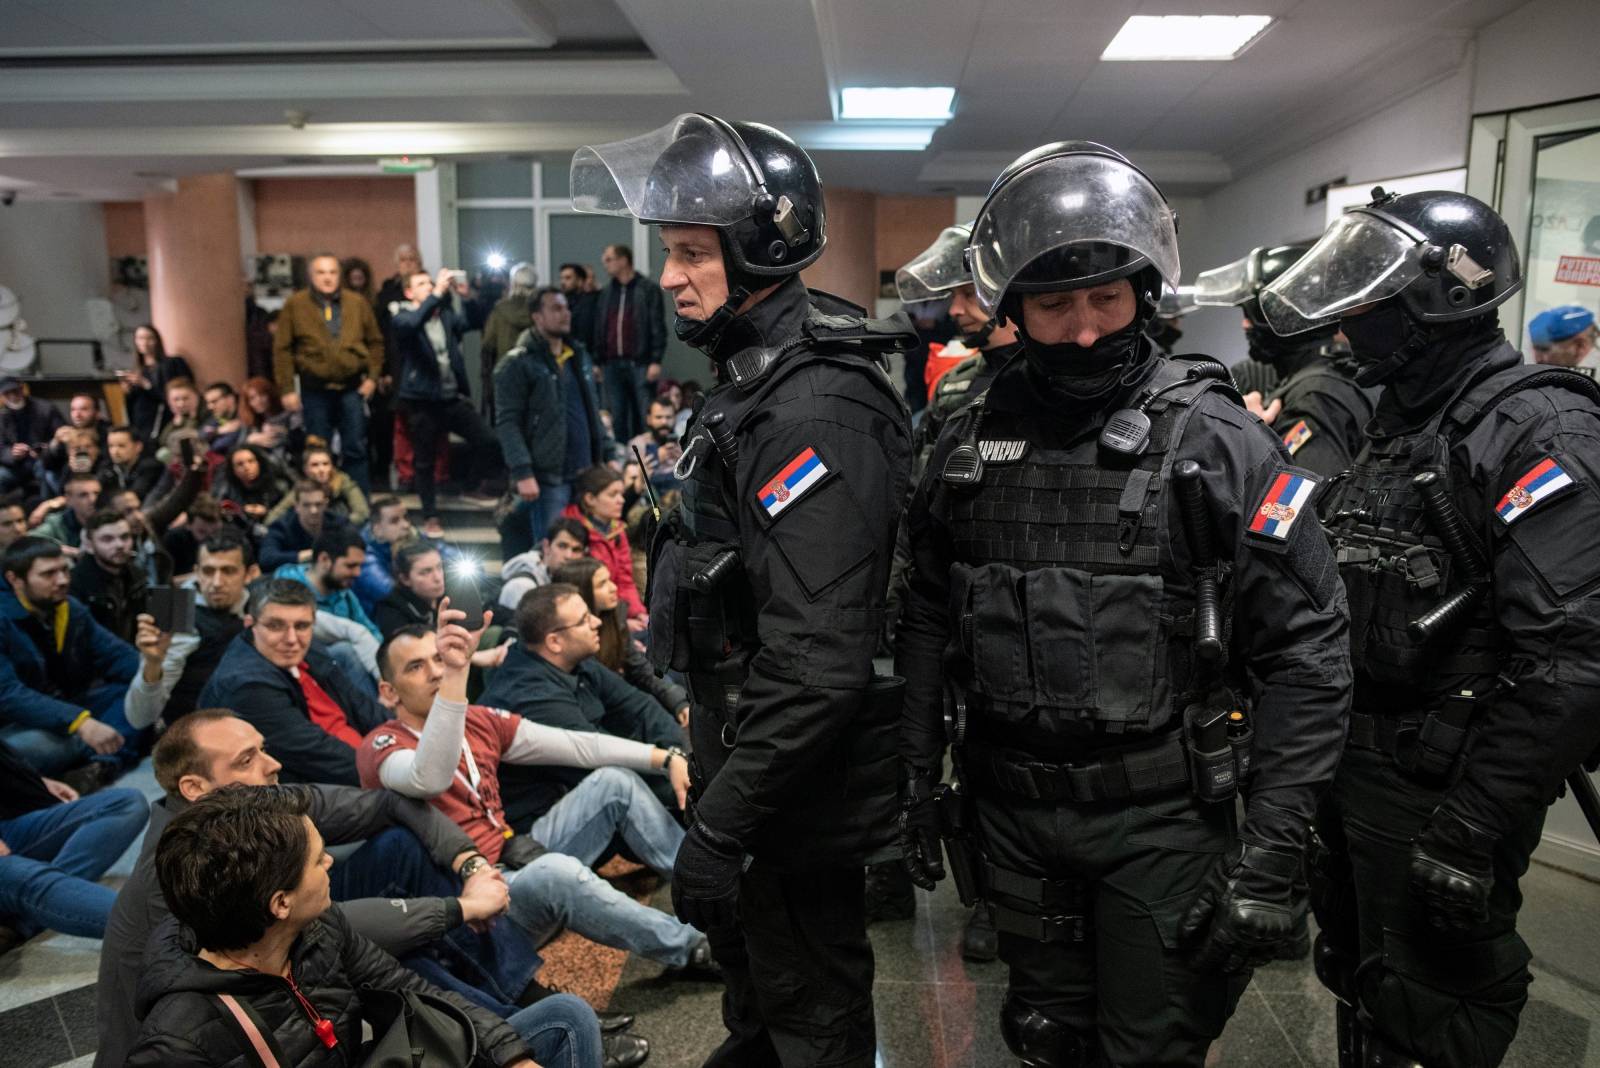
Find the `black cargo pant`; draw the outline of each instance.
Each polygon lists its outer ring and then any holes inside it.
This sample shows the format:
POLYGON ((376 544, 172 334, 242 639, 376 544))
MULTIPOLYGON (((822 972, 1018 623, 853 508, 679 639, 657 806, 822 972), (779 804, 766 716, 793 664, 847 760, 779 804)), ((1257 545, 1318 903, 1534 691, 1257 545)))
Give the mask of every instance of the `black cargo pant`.
POLYGON ((821 1068, 871 1068, 875 1053, 875 1022, 871 997, 874 963, 865 925, 863 867, 778 872, 756 861, 741 879, 738 926, 709 932, 712 952, 724 971, 723 1019, 730 1035, 706 1062, 707 1068, 821 1068))
POLYGON ((1041 942, 1001 931, 998 951, 1011 971, 1004 1013, 1033 1009, 1077 1034, 1094 1063, 1131 1068, 1198 1068, 1235 1007, 1250 977, 1197 972, 1190 964, 1188 948, 1178 944, 1178 928, 1205 877, 1234 838, 1233 803, 1205 805, 1183 792, 1128 801, 1084 803, 1034 801, 991 790, 977 793, 976 804, 983 847, 992 863, 1007 870, 1051 880, 1074 879, 1086 883, 1089 926, 1084 942, 1041 942))
POLYGON ((1441 931, 1431 926, 1408 887, 1410 842, 1421 831, 1445 792, 1409 779, 1387 754, 1351 746, 1345 751, 1333 785, 1320 806, 1316 827, 1331 862, 1312 866, 1312 899, 1321 931, 1319 952, 1354 991, 1367 1026, 1429 1067, 1490 1068, 1501 1061, 1514 1036, 1530 980, 1530 952, 1514 928, 1522 900, 1518 885, 1542 830, 1544 814, 1501 842, 1494 857, 1495 879, 1488 923, 1465 931, 1441 931))

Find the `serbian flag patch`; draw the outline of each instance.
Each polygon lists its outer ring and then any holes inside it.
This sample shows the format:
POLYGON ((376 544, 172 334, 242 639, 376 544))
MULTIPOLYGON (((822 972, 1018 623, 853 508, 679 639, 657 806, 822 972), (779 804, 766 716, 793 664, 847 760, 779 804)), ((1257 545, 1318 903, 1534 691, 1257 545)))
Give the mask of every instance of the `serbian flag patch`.
POLYGON ((758 491, 758 499, 769 517, 775 517, 823 479, 828 474, 828 469, 813 448, 808 447, 790 461, 767 483, 758 491))
POLYGON ((1313 435, 1313 431, 1305 420, 1300 420, 1283 436, 1282 442, 1291 456, 1295 454, 1313 435))
POLYGON ((1572 479, 1552 458, 1546 457, 1519 479, 1500 500, 1495 509, 1497 516, 1508 525, 1527 513, 1536 503, 1574 483, 1572 479))
POLYGON ((1319 481, 1308 476, 1287 472, 1278 474, 1254 514, 1248 528, 1253 533, 1263 535, 1279 540, 1286 540, 1296 519, 1307 506, 1319 481))

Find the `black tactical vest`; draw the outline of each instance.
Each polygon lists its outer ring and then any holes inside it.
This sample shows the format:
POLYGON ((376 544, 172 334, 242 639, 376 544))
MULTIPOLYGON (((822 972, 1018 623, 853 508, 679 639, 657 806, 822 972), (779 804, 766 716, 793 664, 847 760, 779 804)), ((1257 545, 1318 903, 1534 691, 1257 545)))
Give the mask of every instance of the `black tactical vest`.
POLYGON ((1040 448, 1030 437, 1028 422, 1042 417, 987 410, 981 401, 957 416, 953 433, 977 446, 984 465, 976 484, 945 486, 946 516, 955 562, 951 570, 952 670, 971 696, 973 711, 1034 736, 1079 735, 1086 728, 1105 733, 1157 733, 1169 728, 1190 680, 1193 582, 1170 567, 1168 522, 1173 511, 1166 499, 1176 444, 1199 396, 1227 382, 1189 373, 1211 363, 1162 358, 1140 396, 1164 389, 1148 406, 1151 428, 1148 449, 1135 460, 1118 460, 1098 446, 1099 420, 1059 448, 1040 448))
POLYGON ((1414 715, 1428 710, 1444 693, 1484 692, 1502 670, 1492 596, 1483 596, 1459 624, 1425 639, 1412 634, 1410 624, 1471 583, 1470 562, 1453 559, 1412 480, 1423 471, 1438 474, 1478 543, 1480 560, 1488 560, 1481 519, 1486 503, 1464 495, 1465 479, 1452 474, 1449 453, 1503 399, 1526 388, 1563 383, 1570 377, 1563 372, 1523 365, 1502 370, 1466 387, 1425 424, 1395 435, 1379 436, 1369 429, 1367 441, 1349 472, 1334 481, 1318 503, 1348 595, 1352 662, 1355 670, 1357 706, 1367 714, 1414 715))

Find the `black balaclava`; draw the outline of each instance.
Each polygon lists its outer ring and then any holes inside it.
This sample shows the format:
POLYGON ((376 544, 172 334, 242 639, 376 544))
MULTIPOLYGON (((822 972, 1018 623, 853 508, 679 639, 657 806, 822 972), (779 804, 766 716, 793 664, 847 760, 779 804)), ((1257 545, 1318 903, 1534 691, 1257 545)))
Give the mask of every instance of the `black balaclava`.
POLYGON ((1091 346, 1085 347, 1070 343, 1041 344, 1028 335, 1022 313, 1020 295, 1008 294, 1002 304, 1002 313, 1015 322, 1024 357, 1035 376, 1061 396, 1073 402, 1085 402, 1103 399, 1117 391, 1128 373, 1148 360, 1153 350, 1144 332, 1157 307, 1150 293, 1159 293, 1160 281, 1152 267, 1145 267, 1128 279, 1133 288, 1136 304, 1134 316, 1125 327, 1097 339, 1091 346), (1153 289, 1151 285, 1151 275, 1155 276, 1153 289))
POLYGON ((1341 325, 1359 370, 1355 379, 1360 386, 1385 385, 1379 408, 1403 413, 1425 413, 1433 411, 1460 387, 1462 372, 1503 339, 1494 315, 1476 316, 1455 322, 1423 323, 1410 316, 1398 299, 1390 298, 1364 314, 1343 319, 1341 325))

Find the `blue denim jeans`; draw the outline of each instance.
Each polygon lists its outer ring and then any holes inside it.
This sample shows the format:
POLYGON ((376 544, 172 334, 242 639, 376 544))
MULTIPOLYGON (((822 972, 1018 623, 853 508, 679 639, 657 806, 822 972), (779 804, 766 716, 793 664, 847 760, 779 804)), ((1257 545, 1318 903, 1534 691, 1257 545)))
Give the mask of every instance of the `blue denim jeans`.
POLYGON ((124 772, 138 764, 140 746, 148 731, 133 728, 125 718, 124 706, 128 683, 106 683, 88 692, 83 698, 83 707, 89 710, 94 718, 121 733, 126 741, 122 749, 113 754, 102 756, 95 753, 76 736, 57 731, 14 724, 0 726, 0 738, 18 752, 23 759, 43 775, 53 776, 91 760, 114 764, 124 772))
POLYGON ((614 360, 601 365, 605 407, 611 413, 613 434, 616 441, 624 443, 644 429, 644 398, 647 387, 644 368, 630 361, 614 360))
POLYGON ((354 387, 342 390, 305 388, 301 393, 304 428, 307 434, 320 437, 331 445, 335 429, 339 434, 340 469, 356 481, 364 493, 371 494, 368 464, 367 422, 365 401, 354 387))
POLYGON ((43 929, 100 939, 117 892, 96 882, 136 838, 148 820, 149 806, 142 794, 134 789, 108 789, 77 801, 49 806, 0 822, 0 839, 9 848, 9 855, 0 857, 0 918, 28 938, 43 929))
MULTIPOLYGON (((515 1011, 517 999, 543 963, 532 940, 513 923, 500 921, 485 934, 463 925, 449 932, 439 942, 401 958, 406 965, 436 985, 449 989, 504 1017, 515 1011)), ((372 897, 457 897, 461 891, 458 879, 435 864, 418 839, 408 830, 393 826, 370 839, 350 857, 334 865, 330 873, 330 894, 337 902, 372 897)))
POLYGON ((619 833, 639 861, 668 877, 684 835, 637 773, 619 768, 602 768, 590 774, 532 826, 531 834, 551 850, 511 876, 511 916, 540 943, 567 927, 596 942, 634 952, 672 967, 684 967, 701 937, 698 931, 665 913, 626 896, 589 868, 619 833))
POLYGON ((529 1046, 534 1061, 543 1068, 601 1068, 603 1055, 600 1028, 595 1012, 579 997, 569 994, 555 994, 510 1015, 507 1021, 529 1046))
POLYGON ((527 515, 535 547, 546 537, 550 526, 561 514, 571 499, 571 484, 540 479, 540 496, 532 502, 522 502, 521 507, 527 515))

